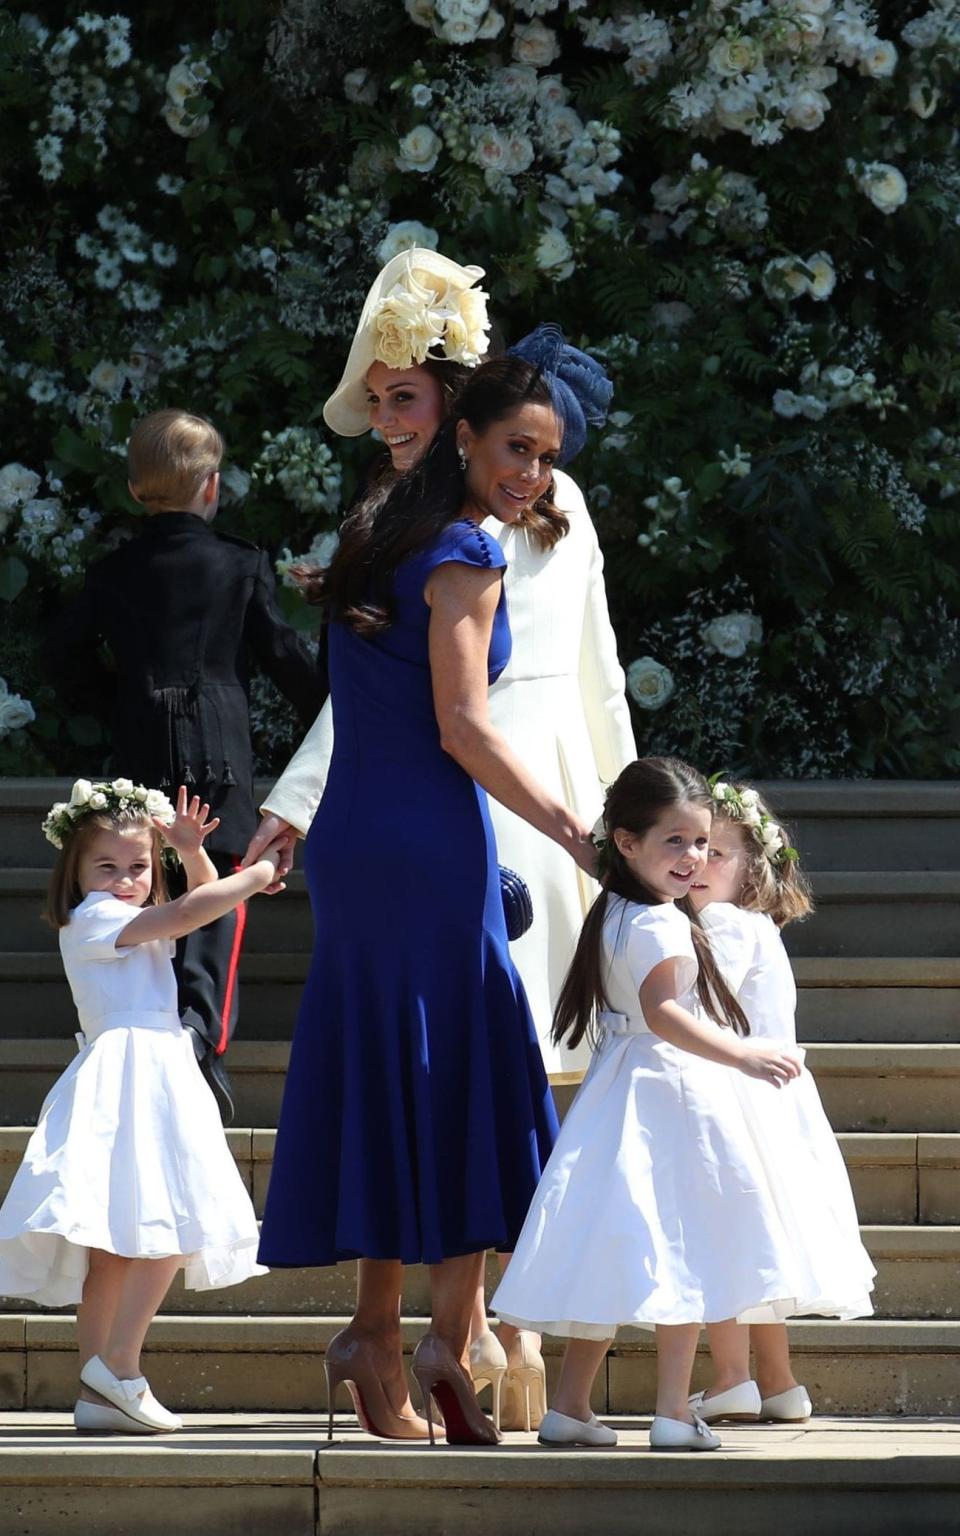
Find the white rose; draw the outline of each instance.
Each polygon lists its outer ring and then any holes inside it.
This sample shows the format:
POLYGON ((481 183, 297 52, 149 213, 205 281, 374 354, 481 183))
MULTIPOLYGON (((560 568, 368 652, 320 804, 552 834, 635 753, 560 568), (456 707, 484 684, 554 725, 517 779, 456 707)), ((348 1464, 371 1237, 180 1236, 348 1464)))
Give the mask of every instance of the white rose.
POLYGON ((782 829, 778 824, 772 821, 768 821, 762 827, 762 840, 765 848, 772 848, 776 849, 782 846, 782 829))
POLYGON ((132 794, 134 787, 133 782, 126 778, 116 778, 112 783, 111 787, 115 793, 124 797, 132 794))
POLYGON ((190 139, 200 136, 209 126, 210 119, 208 114, 196 117, 187 113, 181 108, 169 102, 163 107, 163 116, 169 128, 180 137, 190 139))
POLYGON ((386 235, 377 248, 377 257, 384 266, 401 252, 416 247, 434 250, 438 248, 439 235, 436 231, 417 220, 406 220, 390 225, 386 235))
POLYGON ((6 692, 0 699, 0 736, 4 736, 24 727, 36 719, 35 712, 30 702, 17 694, 6 692))
POLYGON ((822 376, 824 382, 833 389, 846 390, 853 384, 856 376, 854 370, 848 366, 836 365, 825 369, 822 376))
POLYGON ((539 239, 535 252, 535 261, 540 270, 559 280, 564 280, 572 274, 575 265, 572 256, 572 247, 563 232, 554 226, 543 231, 539 239))
POLYGON ((420 124, 410 131, 399 143, 395 165, 402 171, 412 170, 422 174, 431 171, 436 164, 442 144, 440 137, 426 124, 420 124))
POLYGON ((132 799, 144 805, 147 799, 148 792, 144 786, 140 785, 133 788, 132 795, 132 799))
POLYGON ((105 809, 108 804, 107 796, 99 790, 96 790, 91 793, 88 803, 90 809, 99 811, 105 809))
POLYGON ((484 16, 477 32, 477 39, 488 40, 496 38, 504 30, 505 22, 502 13, 491 7, 484 16))
POLYGON ((872 78, 888 78, 894 74, 899 56, 893 43, 877 38, 871 38, 867 49, 861 56, 859 63, 859 73, 872 78))
POLYGON ((515 64, 502 67, 493 72, 492 83, 499 96, 507 102, 529 104, 537 97, 537 75, 535 70, 528 65, 515 64))
POLYGON ((171 824, 175 816, 174 808, 165 794, 161 791, 150 789, 146 793, 144 802, 147 813, 152 816, 156 817, 167 824, 171 824))
POLYGON ((432 0, 404 0, 405 10, 412 21, 417 25, 429 29, 433 24, 435 12, 432 0))
POLYGON ((93 369, 88 376, 88 381, 93 389, 109 396, 118 396, 122 390, 126 377, 124 366, 103 359, 93 369))
POLYGON ((758 805, 759 797, 757 791, 749 788, 741 793, 740 797, 742 805, 746 808, 752 807, 758 805))
POLYGON ((779 389, 774 392, 772 403, 774 412, 785 419, 792 419, 800 414, 800 399, 793 391, 785 389, 779 389))
POLYGON ((90 801, 93 792, 91 782, 84 779, 78 779, 72 786, 69 802, 69 808, 85 807, 90 801))
POLYGON ((201 85, 191 65, 186 62, 182 61, 172 67, 168 74, 166 85, 166 93, 170 102, 177 106, 182 106, 190 96, 197 94, 201 85))
POLYGON ((714 785, 712 790, 713 798, 719 801, 725 799, 730 788, 730 786, 726 781, 718 780, 714 785))
POLYGON ((541 68, 549 66, 557 57, 560 51, 556 33, 536 19, 526 25, 514 28, 513 56, 518 62, 541 68))
POLYGON ((757 117, 757 100, 753 92, 745 85, 733 85, 720 92, 714 105, 714 109, 717 120, 723 127, 732 130, 740 130, 749 125, 757 117))
POLYGON ((525 134, 519 133, 510 136, 507 146, 508 155, 506 169, 509 174, 514 175, 523 173, 530 167, 534 158, 534 149, 531 141, 525 134))
POLYGON ((722 38, 715 43, 709 52, 709 65, 719 74, 725 77, 730 77, 755 71, 762 62, 762 50, 754 40, 745 36, 730 38, 722 38))
POLYGON ((924 120, 930 118, 936 110, 940 99, 940 91, 927 80, 915 81, 911 86, 909 96, 909 108, 915 115, 924 120))
POLYGON ((349 71, 343 78, 343 88, 346 101, 356 104, 373 104, 377 96, 377 82, 370 70, 362 67, 349 71))
POLYGON ((18 462, 13 461, 6 464, 0 471, 0 507, 7 509, 23 504, 33 499, 41 483, 41 476, 18 462))
POLYGON ((741 819, 745 825, 751 828, 758 828, 761 826, 762 818, 758 807, 748 807, 744 811, 741 819))
POLYGON ((718 617, 703 627, 701 634, 707 648, 729 658, 738 659, 744 655, 749 644, 753 643, 755 634, 755 617, 750 614, 739 612, 718 617))
POLYGON ((798 258, 790 257, 775 258, 766 264, 763 270, 762 279, 764 289, 770 298, 781 299, 792 299, 810 293, 812 283, 803 269, 804 265, 798 258))
POLYGON ((497 127, 488 124, 482 128, 474 144, 473 156, 476 163, 484 169, 505 170, 507 165, 509 154, 506 140, 497 127))
POLYGON ((569 92, 563 83, 560 77, 552 75, 539 77, 536 88, 536 99, 543 109, 550 110, 566 104, 569 98, 569 92))
POLYGON ((872 162, 865 167, 859 179, 858 185, 878 210, 887 215, 892 213, 906 202, 908 195, 908 187, 904 176, 895 166, 882 162, 872 162))
POLYGON ((478 37, 479 31, 478 23, 471 17, 465 15, 454 17, 443 22, 439 29, 438 35, 445 41, 458 46, 464 46, 475 41, 478 37))
POLYGON ((821 126, 830 104, 826 95, 820 91, 809 89, 800 89, 792 97, 786 113, 786 121, 792 127, 807 131, 813 131, 821 126))
POLYGON ((814 275, 809 279, 809 291, 812 298, 817 301, 823 301, 833 293, 836 285, 836 272, 831 258, 827 252, 817 252, 806 259, 806 265, 814 275))
POLYGON ((654 711, 662 707, 675 693, 675 684, 673 676, 669 669, 646 655, 632 662, 626 670, 627 690, 636 704, 645 711, 654 711))

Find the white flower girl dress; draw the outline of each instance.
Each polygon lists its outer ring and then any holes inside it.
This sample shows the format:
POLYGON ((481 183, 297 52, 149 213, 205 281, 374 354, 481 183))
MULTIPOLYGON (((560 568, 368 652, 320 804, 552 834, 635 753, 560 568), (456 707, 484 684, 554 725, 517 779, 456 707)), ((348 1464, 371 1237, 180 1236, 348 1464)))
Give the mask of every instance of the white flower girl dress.
POLYGON ((49 1092, 23 1160, 0 1211, 0 1295, 28 1297, 43 1305, 66 1306, 80 1301, 91 1248, 142 1259, 183 1255, 186 1286, 200 1290, 233 1285, 265 1270, 256 1261, 258 1229, 251 1201, 227 1146, 216 1102, 202 1076, 178 1015, 171 942, 164 940, 117 948, 116 937, 141 911, 104 892, 93 892, 77 906, 60 934, 61 953, 81 1025, 80 1051, 49 1092))

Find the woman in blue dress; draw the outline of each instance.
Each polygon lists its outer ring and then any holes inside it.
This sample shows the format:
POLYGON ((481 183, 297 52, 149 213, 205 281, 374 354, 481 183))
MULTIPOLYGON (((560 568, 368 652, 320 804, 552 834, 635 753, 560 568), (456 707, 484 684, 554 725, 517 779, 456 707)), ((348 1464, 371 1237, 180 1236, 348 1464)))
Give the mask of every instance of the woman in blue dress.
POLYGON ((565 440, 581 439, 585 403, 545 367, 509 355, 478 367, 465 387, 456 412, 414 471, 361 505, 344 526, 337 555, 320 580, 330 619, 330 678, 336 740, 324 797, 307 839, 304 859, 317 936, 293 1043, 259 1254, 270 1267, 321 1266, 359 1257, 366 1259, 355 1318, 326 1350, 330 1408, 338 1381, 350 1384, 361 1422, 379 1436, 413 1438, 432 1431, 412 1414, 403 1378, 397 1297, 402 1264, 430 1265, 433 1320, 412 1361, 428 1409, 433 1394, 452 1443, 494 1443, 498 1433, 479 1409, 463 1361, 485 1249, 512 1250, 555 1135, 557 1122, 529 1009, 508 949, 486 790, 593 870, 589 831, 564 804, 542 789, 488 721, 486 694, 509 657, 510 635, 502 588, 503 551, 478 525, 489 515, 513 522, 534 504, 549 514, 552 467, 563 459, 565 440))

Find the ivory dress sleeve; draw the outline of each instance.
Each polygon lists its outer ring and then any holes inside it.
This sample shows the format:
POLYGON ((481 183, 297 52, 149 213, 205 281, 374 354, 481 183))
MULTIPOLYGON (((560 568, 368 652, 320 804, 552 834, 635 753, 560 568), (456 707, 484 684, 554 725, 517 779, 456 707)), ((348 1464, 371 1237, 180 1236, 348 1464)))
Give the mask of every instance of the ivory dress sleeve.
POLYGON ((324 791, 332 753, 334 736, 332 704, 329 698, 281 776, 262 803, 261 810, 278 816, 295 828, 301 836, 306 836, 324 791))

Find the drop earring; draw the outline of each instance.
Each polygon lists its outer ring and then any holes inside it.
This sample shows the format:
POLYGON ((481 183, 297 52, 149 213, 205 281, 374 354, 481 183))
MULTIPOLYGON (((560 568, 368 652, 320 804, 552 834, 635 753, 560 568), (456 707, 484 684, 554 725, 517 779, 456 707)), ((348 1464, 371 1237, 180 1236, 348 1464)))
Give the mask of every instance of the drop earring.
POLYGON ((459 464, 461 471, 465 473, 468 463, 467 456, 462 446, 457 448, 457 455, 459 464))

